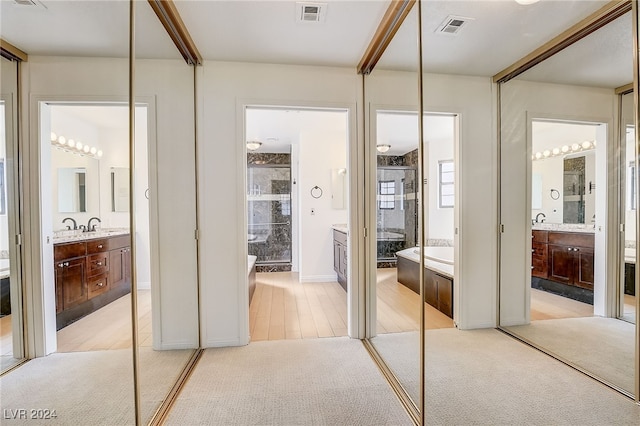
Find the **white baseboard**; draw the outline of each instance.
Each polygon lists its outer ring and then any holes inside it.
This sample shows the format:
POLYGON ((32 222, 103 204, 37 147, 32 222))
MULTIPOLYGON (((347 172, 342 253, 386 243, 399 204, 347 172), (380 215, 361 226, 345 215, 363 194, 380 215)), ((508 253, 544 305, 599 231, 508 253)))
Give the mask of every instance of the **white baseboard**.
POLYGON ((154 345, 153 349, 156 350, 178 350, 197 349, 197 343, 195 346, 193 343, 187 342, 179 342, 181 343, 175 342, 177 343, 164 343, 157 347, 154 345))
POLYGON ((318 275, 300 276, 299 280, 301 281, 299 282, 337 282, 337 276, 336 274, 332 274, 330 275, 318 275))
POLYGON ((224 347, 237 346, 245 346, 246 344, 241 343, 240 339, 231 339, 229 340, 212 340, 206 341, 203 347, 206 348, 224 347))
POLYGON ((137 282, 137 289, 140 290, 150 290, 151 288, 151 282, 137 282))

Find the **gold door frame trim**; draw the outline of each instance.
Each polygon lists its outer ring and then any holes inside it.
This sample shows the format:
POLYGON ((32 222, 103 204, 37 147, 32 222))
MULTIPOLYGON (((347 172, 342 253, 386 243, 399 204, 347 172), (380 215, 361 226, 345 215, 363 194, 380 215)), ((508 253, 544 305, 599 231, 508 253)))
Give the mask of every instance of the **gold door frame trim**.
MULTIPOLYGON (((640 136, 637 130, 640 123, 640 83, 639 79, 640 75, 639 42, 640 32, 639 24, 640 16, 640 11, 637 0, 633 0, 632 4, 633 48, 633 80, 632 87, 634 99, 635 143, 635 156, 636 164, 638 164, 638 157, 640 153, 640 136)), ((640 268, 636 267, 635 276, 636 312, 635 343, 635 402, 640 404, 640 304, 640 268)), ((640 177, 636 172, 635 180, 636 200, 639 192, 640 177)), ((638 232, 640 224, 640 215, 636 213, 636 239, 638 239, 638 232)), ((636 265, 640 265, 640 251, 636 250, 636 265)))
POLYGON ((201 65, 203 60, 192 38, 177 9, 173 0, 147 0, 178 50, 185 60, 190 65, 201 65))
POLYGON ((614 0, 560 34, 522 58, 500 72, 493 76, 493 83, 503 83, 523 73, 529 69, 552 56, 618 18, 628 12, 632 10, 632 1, 628 0, 614 0))
POLYGON ((408 14, 416 2, 416 0, 392 0, 365 52, 357 67, 357 74, 369 74, 374 68, 405 19, 408 14))
POLYGON ((23 51, 5 40, 0 38, 0 56, 10 60, 15 61, 28 62, 28 54, 23 51))
POLYGON ((618 95, 623 95, 628 94, 633 92, 633 83, 629 83, 629 84, 615 88, 615 94, 618 95))

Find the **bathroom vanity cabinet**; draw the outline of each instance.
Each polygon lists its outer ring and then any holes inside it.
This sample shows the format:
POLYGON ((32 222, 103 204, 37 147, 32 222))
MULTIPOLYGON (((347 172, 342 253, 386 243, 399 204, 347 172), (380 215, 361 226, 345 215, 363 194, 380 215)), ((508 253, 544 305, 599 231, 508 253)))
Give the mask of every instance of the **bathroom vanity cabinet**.
POLYGON ((334 261, 334 269, 337 274, 338 281, 347 292, 347 234, 334 229, 333 232, 334 261))
POLYGON ((54 244, 55 289, 56 299, 56 321, 58 330, 130 292, 131 276, 130 235, 126 234, 103 238, 89 239, 58 244, 54 244))
POLYGON ((536 279, 532 279, 532 286, 565 294, 569 297, 588 302, 592 299, 592 294, 585 299, 583 293, 577 293, 570 289, 575 289, 592 291, 594 284, 594 256, 595 238, 593 233, 587 232, 572 232, 549 230, 532 230, 532 260, 531 273, 536 279), (568 287, 558 287, 557 283, 568 287))

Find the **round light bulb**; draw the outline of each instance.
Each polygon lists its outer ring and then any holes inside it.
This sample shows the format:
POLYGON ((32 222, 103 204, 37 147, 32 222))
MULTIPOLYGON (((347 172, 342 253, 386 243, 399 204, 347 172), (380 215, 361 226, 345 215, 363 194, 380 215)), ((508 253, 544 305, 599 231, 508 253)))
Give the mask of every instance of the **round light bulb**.
POLYGON ((90 146, 86 145, 85 145, 83 149, 85 153, 89 153, 90 151, 90 146))
POLYGON ((567 145, 565 145, 561 147, 561 151, 564 153, 567 153, 569 151, 570 147, 567 145))
POLYGON ((582 148, 586 150, 591 148, 592 147, 592 143, 589 141, 584 141, 581 146, 582 146, 582 148))
POLYGON ((93 156, 94 155, 97 153, 97 149, 95 147, 91 147, 90 152, 93 156))
POLYGON ((81 142, 77 142, 75 145, 75 146, 78 151, 82 151, 82 150, 84 146, 81 142))
POLYGON ((100 157, 104 156, 103 155, 103 151, 102 150, 98 150, 97 152, 97 156, 100 157))
POLYGON ((553 155, 559 155, 560 153, 560 149, 558 148, 554 148, 552 151, 553 155))
POLYGON ((75 142, 74 140, 70 139, 67 143, 70 148, 75 148, 76 143, 75 142))
POLYGON ((60 145, 64 145, 68 142, 66 142, 66 138, 63 136, 59 136, 58 138, 58 142, 60 145))
POLYGON ((597 142, 595 141, 593 141, 592 145, 593 143, 593 147, 596 147, 597 146, 597 142))
POLYGON ((538 159, 542 158, 542 155, 544 155, 540 152, 536 152, 535 154, 535 158, 538 159))
POLYGON ((51 133, 50 138, 51 136, 51 141, 53 142, 57 141, 58 137, 57 137, 56 133, 52 132, 51 133))
POLYGON ((543 156, 545 157, 549 157, 551 155, 551 151, 550 150, 546 150, 543 152, 543 156))
POLYGON ((573 143, 571 147, 572 151, 578 151, 580 149, 580 145, 577 143, 573 143))

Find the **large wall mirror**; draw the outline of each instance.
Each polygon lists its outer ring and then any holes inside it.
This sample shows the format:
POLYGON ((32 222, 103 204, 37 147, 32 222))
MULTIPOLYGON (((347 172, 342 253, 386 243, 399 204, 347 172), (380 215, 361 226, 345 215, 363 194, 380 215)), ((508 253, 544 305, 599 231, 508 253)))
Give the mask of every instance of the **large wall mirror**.
MULTIPOLYGON (((30 213, 23 224, 25 254, 22 269, 32 271, 31 279, 25 279, 26 330, 31 337, 26 344, 27 358, 35 358, 2 377, 2 407, 42 408, 51 419, 68 424, 82 419, 86 423, 98 424, 107 421, 123 424, 135 424, 134 391, 132 368, 130 278, 127 267, 128 234, 108 235, 99 233, 112 224, 102 210, 105 179, 99 151, 114 153, 117 148, 105 125, 105 115, 93 120, 78 111, 89 103, 118 103, 127 110, 129 17, 128 2, 34 2, 28 5, 15 2, 1 2, 0 37, 30 55, 22 66, 20 91, 22 95, 21 186, 25 194, 40 194, 23 201, 30 213)), ((112 124, 124 128, 124 139, 119 137, 126 150, 128 122, 124 114, 112 124)))
POLYGON ((421 319, 420 287, 416 278, 400 283, 399 266, 408 256, 411 266, 420 255, 413 252, 418 245, 418 192, 420 188, 418 178, 418 98, 417 81, 418 57, 417 36, 418 10, 414 7, 409 13, 372 73, 365 76, 365 98, 368 139, 368 163, 374 165, 368 177, 370 198, 376 201, 368 206, 370 229, 374 229, 376 238, 369 243, 368 270, 371 284, 368 302, 372 305, 370 321, 370 342, 392 373, 417 414, 420 404, 420 341, 421 319), (398 253, 405 253, 405 258, 399 257, 398 253))
POLYGON ((501 158, 501 216, 505 229, 501 239, 500 300, 500 324, 505 330, 627 395, 635 397, 636 328, 635 267, 636 230, 635 225, 635 144, 631 95, 618 96, 615 89, 633 82, 633 52, 632 11, 627 13, 500 86, 501 158))
POLYGON ((130 195, 136 210, 129 216, 135 240, 137 284, 136 288, 138 369, 140 408, 140 421, 145 424, 160 419, 164 411, 159 409, 199 345, 198 307, 196 267, 197 255, 193 230, 197 228, 195 214, 195 144, 194 69, 184 61, 148 1, 135 2, 136 27, 135 86, 135 131, 132 163, 127 167, 115 167, 110 170, 112 186, 112 210, 118 211, 128 210, 130 195), (163 263, 159 259, 172 259, 163 263))

